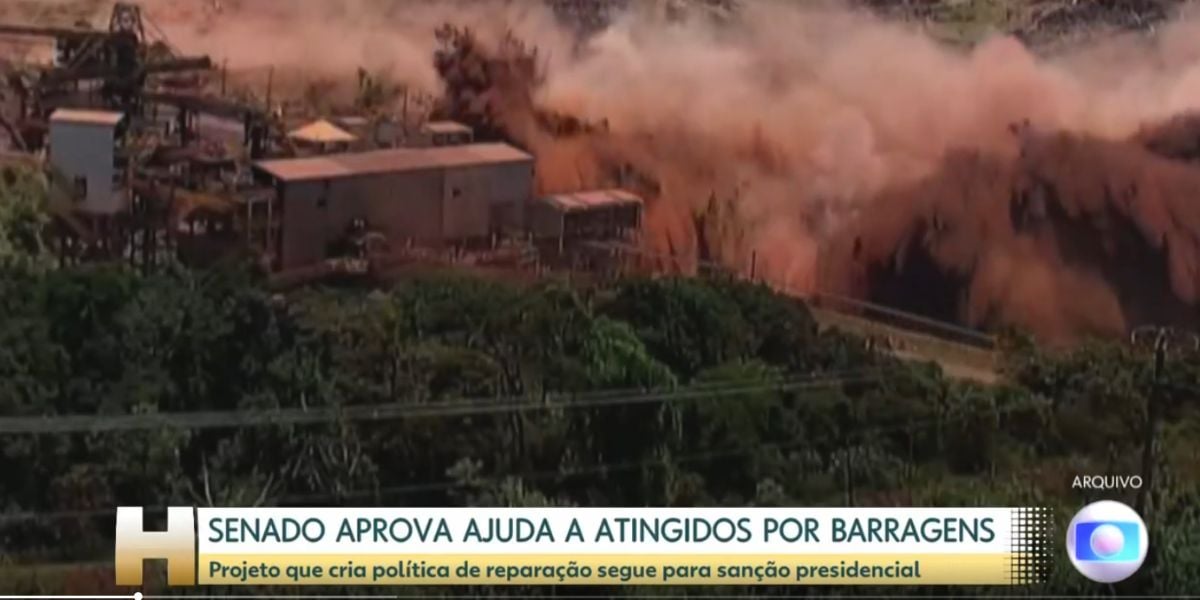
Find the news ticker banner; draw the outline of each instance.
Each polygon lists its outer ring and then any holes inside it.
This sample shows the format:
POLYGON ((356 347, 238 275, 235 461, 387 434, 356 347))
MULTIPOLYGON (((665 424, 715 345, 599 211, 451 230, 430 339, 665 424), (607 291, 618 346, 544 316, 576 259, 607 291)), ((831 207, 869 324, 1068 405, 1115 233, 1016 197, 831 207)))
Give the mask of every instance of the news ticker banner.
POLYGON ((1051 512, 1043 508, 231 508, 169 508, 166 532, 143 532, 141 508, 123 507, 117 511, 116 584, 140 586, 144 559, 166 558, 170 585, 834 585, 1021 585, 1044 581, 1051 559, 1051 512))

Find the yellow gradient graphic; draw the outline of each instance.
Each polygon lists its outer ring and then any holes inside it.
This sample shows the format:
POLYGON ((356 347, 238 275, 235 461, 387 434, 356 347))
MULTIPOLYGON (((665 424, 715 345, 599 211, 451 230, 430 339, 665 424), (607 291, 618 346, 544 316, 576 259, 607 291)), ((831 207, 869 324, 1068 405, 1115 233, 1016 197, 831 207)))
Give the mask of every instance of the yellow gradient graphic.
POLYGON ((928 554, 760 555, 481 555, 458 554, 438 555, 390 555, 370 554, 348 555, 260 555, 206 554, 199 556, 200 584, 241 585, 530 585, 551 584, 584 585, 1011 585, 1011 553, 962 555, 928 554), (591 576, 559 577, 567 573, 509 578, 495 572, 496 568, 547 567, 557 570, 588 567, 591 576), (821 568, 840 568, 857 563, 861 568, 892 567, 897 576, 871 577, 823 576, 815 572, 821 568), (717 577, 719 567, 759 568, 760 575, 767 566, 788 568, 790 575, 760 578, 753 573, 732 577, 717 577), (642 569, 639 577, 601 577, 600 569, 620 571, 642 569), (463 577, 463 563, 478 568, 478 575, 463 577), (428 573, 440 567, 449 572, 447 578, 428 573), (668 566, 679 575, 664 580, 663 573, 668 566), (809 576, 797 578, 799 566, 810 570, 809 576), (709 577, 687 571, 708 568, 709 577), (919 576, 901 576, 899 566, 907 573, 919 572, 919 576), (647 576, 648 567, 654 567, 656 576, 647 576), (311 576, 316 568, 321 569, 321 577, 311 576))
POLYGON ((168 566, 168 583, 172 586, 196 586, 195 535, 195 513, 192 507, 168 507, 167 530, 162 532, 144 532, 143 509, 139 507, 118 507, 117 512, 115 538, 115 584, 121 586, 141 586, 143 577, 143 562, 148 559, 166 559, 168 566))

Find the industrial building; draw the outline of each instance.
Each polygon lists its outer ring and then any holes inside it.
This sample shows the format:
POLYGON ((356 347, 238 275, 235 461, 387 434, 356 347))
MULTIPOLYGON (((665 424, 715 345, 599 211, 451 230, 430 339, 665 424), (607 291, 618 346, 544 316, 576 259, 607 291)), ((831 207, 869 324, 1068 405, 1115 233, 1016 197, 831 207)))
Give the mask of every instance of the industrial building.
POLYGON ((640 230, 642 219, 643 199, 625 190, 611 189, 552 195, 539 198, 529 212, 529 228, 534 237, 542 242, 551 241, 557 244, 559 251, 563 251, 569 243, 580 241, 617 240, 630 241, 640 230))
POLYGON ((421 144, 427 146, 447 146, 469 144, 474 142, 474 132, 469 126, 451 121, 432 121, 424 125, 421 129, 421 144))
POLYGON ((49 162, 74 185, 78 211, 98 215, 113 215, 126 208, 127 192, 125 185, 125 157, 121 156, 125 117, 124 113, 92 110, 58 109, 49 118, 49 162))
MULTIPOLYGON (((620 189, 535 198, 534 156, 505 143, 478 143, 472 127, 455 121, 427 120, 433 113, 410 116, 407 91, 401 113, 355 108, 290 110, 271 101, 271 75, 265 81, 266 101, 253 95, 226 94, 226 71, 213 72, 210 58, 176 55, 166 40, 151 38, 137 6, 118 2, 107 29, 0 25, 0 35, 50 39, 68 60, 10 76, 19 111, 6 136, 22 158, 60 174, 73 201, 55 203, 52 245, 62 261, 123 260, 148 269, 172 257, 194 265, 212 264, 232 255, 249 255, 282 279, 351 263, 382 269, 404 260, 499 261, 511 254, 521 267, 539 263, 541 247, 556 263, 593 242, 627 241, 641 225, 642 200, 620 189), (45 148, 48 165, 36 160, 45 148)), ((6 165, 15 158, 0 154, 6 165)))
POLYGON ((284 270, 305 267, 328 259, 330 250, 360 223, 387 239, 391 246, 414 244, 433 247, 487 238, 496 234, 524 230, 524 208, 533 196, 534 162, 532 155, 506 144, 492 143, 430 148, 403 148, 316 157, 259 161, 255 166, 261 180, 275 189, 281 229, 277 266, 284 270))

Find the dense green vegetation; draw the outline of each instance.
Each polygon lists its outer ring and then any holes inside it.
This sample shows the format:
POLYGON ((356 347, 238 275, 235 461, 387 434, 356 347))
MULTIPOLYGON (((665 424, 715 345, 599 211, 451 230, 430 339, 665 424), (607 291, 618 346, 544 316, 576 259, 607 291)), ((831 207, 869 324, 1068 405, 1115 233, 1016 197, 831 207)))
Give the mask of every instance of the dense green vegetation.
MULTIPOLYGON (((23 566, 0 573, 0 592, 92 591, 111 575, 106 567, 90 578, 82 568, 31 570, 29 566, 111 560, 112 508, 117 505, 579 505, 583 506, 1046 505, 1058 509, 1060 533, 1073 510, 1095 497, 1069 489, 1074 474, 1138 474, 1151 365, 1146 355, 1122 346, 1098 344, 1051 356, 1027 344, 1012 343, 1010 385, 989 388, 949 381, 933 365, 907 365, 869 351, 863 341, 834 332, 819 333, 805 306, 758 286, 721 280, 633 279, 582 287, 552 281, 526 288, 446 273, 417 277, 385 290, 329 286, 276 295, 249 271, 170 268, 146 275, 115 266, 51 267, 37 239, 39 180, 23 176, 0 181, 0 349, 0 417, 164 413, 395 405, 397 414, 373 419, 342 418, 316 424, 163 428, 151 431, 0 435, 0 562, 23 566), (437 407, 467 398, 476 403, 474 414, 438 415, 437 407)), ((1163 394, 1168 408, 1151 519, 1157 560, 1129 589, 1177 594, 1200 587, 1200 477, 1197 356, 1172 355, 1163 394)), ((1075 574, 1062 553, 1046 592, 1106 593, 1075 574)))

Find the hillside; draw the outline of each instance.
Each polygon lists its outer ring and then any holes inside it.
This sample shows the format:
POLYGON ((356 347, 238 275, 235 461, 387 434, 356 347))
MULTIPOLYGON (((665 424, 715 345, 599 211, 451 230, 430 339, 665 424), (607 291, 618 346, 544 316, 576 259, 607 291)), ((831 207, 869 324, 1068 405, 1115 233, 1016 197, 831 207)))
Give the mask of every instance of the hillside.
MULTIPOLYGON (((1169 595, 1200 589, 1200 468, 1196 432, 1200 430, 1200 354, 1182 345, 1159 357, 1119 336, 1050 351, 1017 334, 1002 335, 995 347, 970 349, 805 303, 766 286, 719 274, 546 279, 531 285, 440 270, 387 283, 355 281, 278 291, 248 264, 200 270, 173 263, 140 272, 119 264, 59 264, 45 242, 46 183, 30 169, 0 167, 0 579, 0 593, 111 593, 114 506, 293 506, 1046 506, 1056 511, 1058 541, 1071 514, 1093 496, 1070 487, 1080 473, 1156 474, 1146 521, 1154 532, 1153 559, 1120 593, 1169 595)), ((869 176, 875 148, 863 125, 899 112, 892 125, 923 141, 949 117, 942 80, 901 95, 896 88, 940 66, 978 82, 992 70, 956 71, 962 56, 906 32, 902 45, 928 61, 890 64, 904 69, 857 69, 905 54, 886 44, 862 55, 839 37, 777 64, 774 37, 733 48, 787 74, 833 64, 871 84, 807 92, 857 92, 858 105, 818 104, 813 112, 785 112, 797 104, 772 78, 739 77, 745 63, 707 54, 707 37, 681 53, 677 38, 607 46, 614 65, 649 76, 622 78, 607 69, 572 81, 586 92, 617 88, 606 109, 634 108, 651 125, 625 138, 538 104, 534 87, 492 56, 463 51, 445 70, 471 73, 467 106, 487 112, 495 68, 521 117, 497 124, 549 144, 539 157, 580 159, 567 169, 580 178, 589 157, 600 166, 642 167, 687 201, 717 197, 720 172, 776 179, 766 189, 791 202, 812 155, 854 183, 869 176), (823 144, 789 145, 807 132, 823 144), (762 127, 763 113, 776 116, 779 127, 762 127)), ((845 238, 847 255, 899 266, 892 249, 940 243, 954 251, 987 238, 988 225, 1019 225, 1061 243, 1056 223, 1087 251, 1106 240, 1071 223, 1075 197, 1114 198, 1114 208, 1132 206, 1140 190, 1180 192, 1151 208, 1190 206, 1197 176, 1191 168, 1127 143, 1009 129, 1025 108, 952 133, 956 143, 994 133, 1024 136, 1021 165, 967 153, 936 176, 874 207, 873 217, 914 205, 886 246, 845 238)), ((993 32, 1010 32, 1047 46, 1113 28, 1142 28, 1161 19, 1170 2, 946 2, 871 2, 885 18, 923 23, 947 41, 970 44, 993 32)), ((5 17, 68 23, 99 10, 101 2, 21 0, 0 5, 5 17)), ((884 291, 957 309, 966 285, 896 276, 884 291)), ((584 29, 600 28, 622 2, 561 0, 555 10, 584 29)), ((1055 595, 1098 593, 1058 552, 1050 581, 1028 593, 1055 595)), ((256 37, 255 51, 317 45, 300 33, 289 39, 256 37)), ((1173 135, 1156 134, 1144 145, 1181 156, 1195 151, 1173 135)), ((702 3, 706 14, 727 19, 749 0, 702 3)), ((777 225, 801 210, 781 200, 761 220, 777 225)), ((1122 261, 1090 253, 1168 282, 1142 259, 1122 261)), ((195 0, 157 0, 150 7, 207 10, 195 0)), ((1007 87, 986 87, 963 103, 1005 95, 1007 87)), ((228 0, 227 10, 281 0, 228 0)), ((671 12, 702 5, 681 0, 662 3, 671 12)), ((1019 99, 1043 100, 1038 88, 1020 89, 1019 99)), ((789 40, 796 32, 783 26, 765 31, 789 40)), ((961 594, 1008 594, 1008 589, 961 590, 961 594)), ((596 596, 629 593, 629 588, 601 588, 596 596)), ((1136 491, 1106 495, 1135 504, 1136 491)), ((969 252, 956 276, 978 262, 969 252)), ((1018 68, 1037 62, 1018 51, 1018 68)), ((807 248, 783 245, 789 258, 807 248)), ((1100 211, 1103 232, 1115 219, 1100 211)))
POLYGON ((1034 45, 1060 45, 1120 30, 1141 30, 1151 28, 1167 19, 1184 3, 1180 0, 1124 0, 1102 1, 1052 0, 858 0, 871 9, 891 18, 933 22, 948 39, 965 42, 976 41, 986 34, 996 32, 1012 34, 1034 45))
MULTIPOLYGON (((764 286, 713 278, 623 278, 589 285, 551 280, 531 288, 444 271, 381 288, 313 287, 276 295, 254 274, 235 268, 200 272, 177 266, 145 274, 117 266, 53 266, 38 238, 39 181, 18 169, 0 176, 0 205, 21 209, 0 212, 0 497, 0 590, 10 593, 112 593, 110 557, 114 505, 548 506, 838 506, 943 505, 1050 506, 1064 519, 1081 501, 1069 482, 1077 473, 1138 473, 1152 362, 1147 354, 1121 345, 1092 345, 1053 355, 1014 339, 1001 349, 1007 384, 987 386, 958 381, 933 365, 900 362, 853 334, 848 320, 820 331, 809 308, 764 286)), ((1161 390, 1168 423, 1159 436, 1162 452, 1151 528, 1171 520, 1153 547, 1170 556, 1196 556, 1197 497, 1195 438, 1200 371, 1195 355, 1171 354, 1164 363, 1172 382, 1161 390)), ((1128 589, 1145 593, 1174 594, 1200 584, 1189 559, 1154 562, 1128 589)), ((1075 594, 1091 590, 1058 554, 1059 563, 1040 593, 1075 594)))
MULTIPOLYGON (((1163 22, 1178 9, 1184 0, 1125 0, 1103 1, 1053 0, 847 0, 831 3, 862 6, 886 18, 928 24, 935 35, 953 43, 973 43, 992 33, 1012 34, 1035 46, 1057 46, 1120 30, 1145 30, 1163 22)), ((631 0, 545 0, 564 18, 575 21, 588 29, 599 28, 608 18, 629 4, 631 0)), ((663 0, 663 4, 680 13, 689 11, 725 16, 735 14, 739 7, 755 0, 663 0)))
MULTIPOLYGON (((1011 33, 1038 43, 1115 29, 1139 29, 1151 27, 1165 19, 1184 4, 1186 0, 1122 0, 1100 1, 1056 0, 834 0, 832 4, 860 5, 887 18, 936 23, 947 36, 965 41, 975 39, 989 31, 1011 33)), ((697 10, 719 15, 735 14, 739 7, 755 0, 542 0, 563 18, 589 28, 600 27, 632 2, 658 2, 667 10, 682 12, 697 10)), ((11 0, 0 5, 0 19, 53 23, 71 22, 103 14, 112 3, 108 0, 11 0)), ((239 6, 254 4, 257 0, 146 0, 141 3, 151 11, 201 13, 213 10, 236 10, 239 6)), ((386 5, 396 0, 369 0, 368 5, 386 5)))

